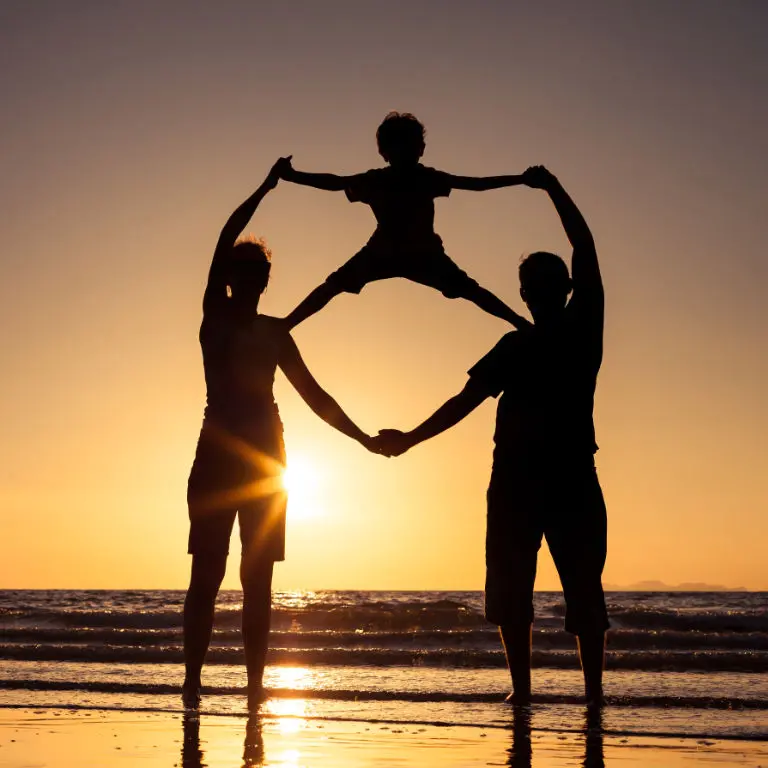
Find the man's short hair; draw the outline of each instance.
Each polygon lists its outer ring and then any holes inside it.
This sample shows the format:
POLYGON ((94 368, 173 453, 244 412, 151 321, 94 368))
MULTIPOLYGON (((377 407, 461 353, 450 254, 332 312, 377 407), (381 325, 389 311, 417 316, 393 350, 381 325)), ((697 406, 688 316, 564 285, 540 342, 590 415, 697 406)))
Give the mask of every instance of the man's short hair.
POLYGON ((543 288, 549 291, 561 285, 566 294, 570 289, 570 276, 567 265, 561 257, 550 252, 538 251, 529 254, 523 258, 519 266, 519 276, 521 287, 526 290, 535 292, 543 288))

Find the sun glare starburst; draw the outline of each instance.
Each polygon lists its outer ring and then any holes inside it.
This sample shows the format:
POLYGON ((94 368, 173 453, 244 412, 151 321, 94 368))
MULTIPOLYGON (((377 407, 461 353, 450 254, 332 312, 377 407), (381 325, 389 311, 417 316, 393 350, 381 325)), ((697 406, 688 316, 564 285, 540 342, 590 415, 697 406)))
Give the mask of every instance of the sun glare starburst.
POLYGON ((297 456, 289 456, 287 467, 283 473, 282 480, 283 485, 288 494, 288 511, 289 519, 307 520, 318 516, 323 512, 320 505, 320 492, 322 484, 322 475, 314 464, 301 455, 297 456))

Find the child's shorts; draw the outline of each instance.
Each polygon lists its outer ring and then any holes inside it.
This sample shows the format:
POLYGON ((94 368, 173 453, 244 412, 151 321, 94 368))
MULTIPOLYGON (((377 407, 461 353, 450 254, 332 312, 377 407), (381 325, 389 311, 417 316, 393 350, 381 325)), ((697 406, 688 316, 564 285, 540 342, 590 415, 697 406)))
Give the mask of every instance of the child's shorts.
POLYGON ((341 292, 358 293, 370 282, 399 277, 437 289, 447 298, 457 298, 469 296, 479 285, 444 253, 441 239, 436 234, 433 239, 415 247, 371 241, 341 267, 327 278, 326 283, 341 292))

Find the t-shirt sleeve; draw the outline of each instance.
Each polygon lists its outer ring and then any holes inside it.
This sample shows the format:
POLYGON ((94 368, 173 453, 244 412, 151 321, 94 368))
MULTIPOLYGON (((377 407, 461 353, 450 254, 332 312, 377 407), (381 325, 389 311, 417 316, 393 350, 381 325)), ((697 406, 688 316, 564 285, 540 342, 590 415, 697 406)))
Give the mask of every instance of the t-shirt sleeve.
POLYGON ((452 188, 449 174, 432 168, 424 168, 427 173, 428 185, 431 197, 449 197, 452 188))
POLYGON ((515 341, 515 332, 511 332, 503 337, 494 347, 469 370, 468 374, 474 383, 482 386, 489 396, 496 397, 504 390, 513 352, 515 341))
POLYGON ((372 170, 349 177, 344 191, 347 197, 350 202, 357 202, 370 203, 372 191, 376 183, 376 172, 372 170))

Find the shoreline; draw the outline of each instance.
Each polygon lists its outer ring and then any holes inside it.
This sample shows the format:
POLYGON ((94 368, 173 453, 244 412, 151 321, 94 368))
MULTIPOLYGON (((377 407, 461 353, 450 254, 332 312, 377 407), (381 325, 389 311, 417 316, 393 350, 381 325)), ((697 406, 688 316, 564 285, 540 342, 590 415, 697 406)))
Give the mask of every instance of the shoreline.
MULTIPOLYGON (((1 703, 0 708, 0 721, 5 710, 30 711, 36 714, 55 712, 77 715, 84 713, 98 713, 169 715, 175 718, 191 718, 232 719, 240 721, 251 719, 254 715, 244 710, 240 712, 224 712, 208 711, 202 708, 198 711, 185 711, 180 708, 147 706, 112 706, 80 704, 51 704, 1 703)), ((421 719, 400 720, 374 716, 354 717, 332 714, 318 715, 266 712, 257 715, 263 722, 296 721, 314 723, 367 724, 399 727, 416 726, 440 729, 466 729, 507 732, 514 728, 507 722, 475 724, 451 720, 421 719)), ((706 733, 686 734, 661 731, 607 728, 599 726, 600 733, 605 737, 670 740, 693 742, 710 741, 758 743, 766 743, 750 735, 727 733, 710 734, 706 733)), ((584 727, 556 727, 538 724, 533 730, 539 733, 557 736, 577 735, 586 732, 584 727)), ((311 697, 292 695, 284 698, 288 700, 304 700, 311 697)), ((503 710, 512 713, 511 708, 503 710)))
POLYGON ((28 707, 12 705, 0 707, 0 767, 11 768, 33 765, 37 768, 140 765, 149 768, 176 764, 189 768, 215 768, 235 765, 328 768, 371 768, 378 765, 418 765, 424 768, 470 768, 487 764, 552 768, 584 760, 583 765, 600 766, 607 760, 620 759, 629 767, 667 768, 688 766, 702 760, 745 766, 768 760, 768 746, 764 741, 624 735, 587 727, 579 731, 555 731, 532 726, 529 718, 516 719, 512 727, 377 721, 373 719, 306 717, 275 713, 248 717, 245 713, 185 715, 179 712, 72 707, 28 707))

